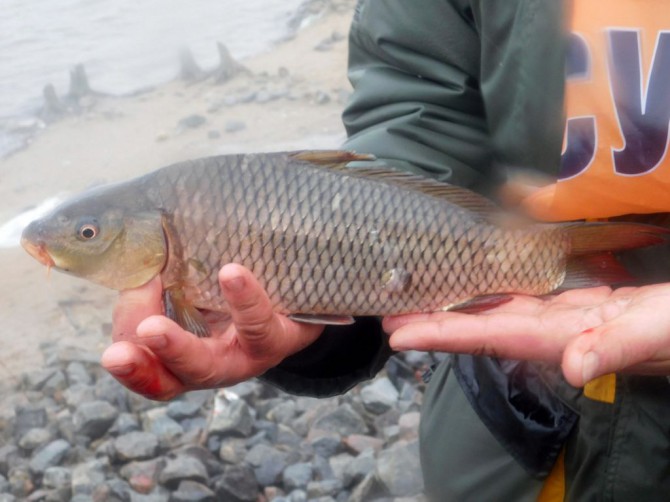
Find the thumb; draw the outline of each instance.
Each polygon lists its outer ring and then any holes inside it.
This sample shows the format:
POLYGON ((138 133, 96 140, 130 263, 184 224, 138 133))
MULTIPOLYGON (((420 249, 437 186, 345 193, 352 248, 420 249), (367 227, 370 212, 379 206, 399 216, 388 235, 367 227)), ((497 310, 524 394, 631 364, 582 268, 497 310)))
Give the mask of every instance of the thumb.
POLYGON ((274 314, 271 302, 267 294, 250 271, 242 266, 233 264, 223 266, 219 273, 219 280, 223 295, 229 306, 232 320, 237 330, 238 341, 243 351, 253 358, 263 359, 270 356, 273 352, 284 331, 284 326, 280 319, 274 314))
POLYGON ((562 367, 565 376, 569 383, 579 388, 592 380, 606 374, 622 371, 644 362, 653 360, 657 349, 655 337, 649 333, 641 333, 627 322, 613 322, 604 324, 596 328, 588 329, 570 342, 564 351, 562 367))

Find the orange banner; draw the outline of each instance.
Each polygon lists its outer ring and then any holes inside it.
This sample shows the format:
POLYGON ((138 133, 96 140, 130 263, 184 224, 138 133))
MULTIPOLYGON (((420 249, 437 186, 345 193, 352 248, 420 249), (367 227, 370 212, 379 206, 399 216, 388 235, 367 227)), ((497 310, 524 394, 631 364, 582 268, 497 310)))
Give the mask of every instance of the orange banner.
POLYGON ((550 221, 608 217, 622 214, 662 212, 670 211, 670 157, 667 153, 670 121, 670 3, 666 0, 574 0, 572 16, 572 30, 566 64, 566 126, 559 182, 539 190, 524 200, 524 207, 536 217, 550 221))

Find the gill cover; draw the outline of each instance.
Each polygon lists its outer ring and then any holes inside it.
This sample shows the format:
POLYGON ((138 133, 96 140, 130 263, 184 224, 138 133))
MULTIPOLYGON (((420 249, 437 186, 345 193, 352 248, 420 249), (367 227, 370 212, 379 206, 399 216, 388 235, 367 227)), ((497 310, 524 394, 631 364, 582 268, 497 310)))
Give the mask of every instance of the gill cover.
POLYGON ((158 274, 165 264, 167 253, 161 214, 156 211, 128 211, 118 208, 111 208, 105 211, 56 211, 46 218, 33 222, 25 229, 22 240, 26 243, 42 250, 51 258, 54 268, 108 287, 119 290, 141 286, 158 274))

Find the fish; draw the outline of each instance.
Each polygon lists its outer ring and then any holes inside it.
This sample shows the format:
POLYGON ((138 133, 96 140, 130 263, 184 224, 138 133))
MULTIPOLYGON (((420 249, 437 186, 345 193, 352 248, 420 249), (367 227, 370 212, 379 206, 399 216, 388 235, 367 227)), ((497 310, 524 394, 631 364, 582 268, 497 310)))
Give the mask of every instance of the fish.
POLYGON ((501 210, 488 199, 469 190, 395 169, 371 155, 344 151, 295 151, 214 156, 177 163, 129 180, 90 189, 25 227, 20 243, 42 265, 118 290, 140 287, 159 274, 162 281, 165 314, 199 337, 210 335, 203 311, 230 312, 220 292, 216 273, 226 263, 237 263, 249 268, 267 292, 274 310, 302 323, 349 324, 357 316, 381 316, 446 310, 481 311, 509 300, 511 294, 544 295, 558 290, 620 282, 628 276, 611 251, 663 243, 669 230, 637 223, 504 224, 499 217, 501 210))

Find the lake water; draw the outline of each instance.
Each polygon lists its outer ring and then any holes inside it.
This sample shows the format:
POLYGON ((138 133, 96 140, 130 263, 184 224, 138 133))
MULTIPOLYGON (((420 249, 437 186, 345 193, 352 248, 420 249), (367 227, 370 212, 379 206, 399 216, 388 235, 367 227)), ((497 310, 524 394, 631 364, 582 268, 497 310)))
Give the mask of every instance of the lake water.
MULTIPOLYGON (((77 64, 84 63, 92 89, 117 94, 123 94, 170 80, 178 73, 178 50, 185 45, 192 50, 201 66, 209 68, 218 62, 216 42, 223 42, 235 57, 240 59, 263 51, 289 33, 288 22, 303 0, 7 0, 3 0, 0 18, 0 128, 16 122, 40 108, 43 87, 51 82, 60 95, 67 93, 69 84, 69 70, 77 64)), ((0 131, 0 157, 14 147, 17 139, 0 131)))

